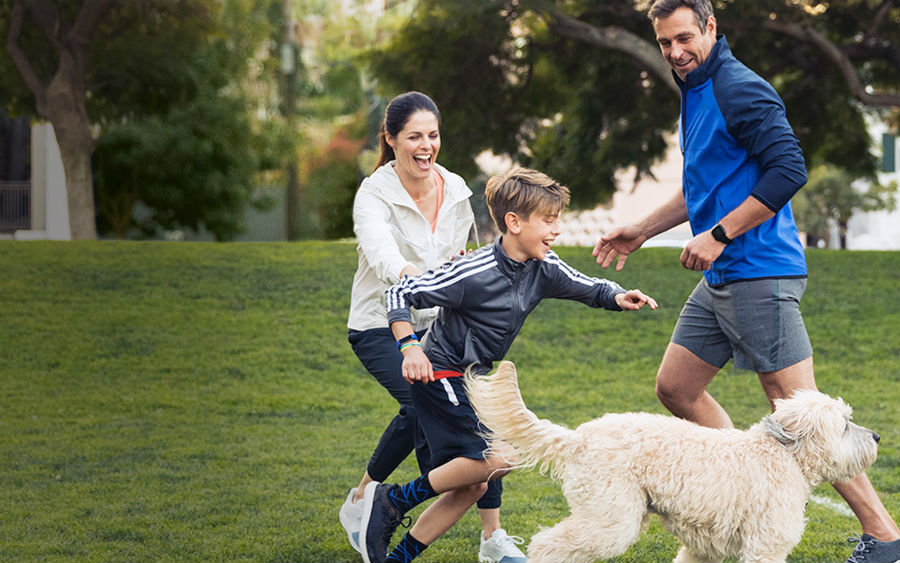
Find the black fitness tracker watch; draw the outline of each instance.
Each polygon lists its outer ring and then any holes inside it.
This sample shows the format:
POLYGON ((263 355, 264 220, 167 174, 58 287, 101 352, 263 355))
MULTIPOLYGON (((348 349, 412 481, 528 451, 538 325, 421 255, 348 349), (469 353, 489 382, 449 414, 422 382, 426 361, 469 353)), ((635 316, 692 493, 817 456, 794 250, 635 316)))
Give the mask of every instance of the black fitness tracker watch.
POLYGON ((724 228, 720 225, 722 224, 718 224, 712 229, 711 233, 714 239, 719 242, 725 245, 729 245, 734 241, 726 235, 724 228))
POLYGON ((401 339, 397 341, 398 348, 410 341, 418 341, 418 338, 414 331, 413 333, 410 334, 401 338, 401 339))

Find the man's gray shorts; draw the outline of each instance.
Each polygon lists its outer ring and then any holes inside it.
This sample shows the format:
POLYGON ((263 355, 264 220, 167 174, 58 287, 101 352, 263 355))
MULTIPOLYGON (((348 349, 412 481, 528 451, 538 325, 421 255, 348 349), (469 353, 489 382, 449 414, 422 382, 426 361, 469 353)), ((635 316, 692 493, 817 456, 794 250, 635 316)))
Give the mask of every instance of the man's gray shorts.
POLYGON ((766 279, 742 281, 715 287, 709 286, 704 278, 696 287, 682 309, 672 337, 672 342, 681 345, 706 362, 720 368, 733 356, 736 367, 757 372, 772 372, 788 367, 812 355, 812 347, 798 306, 806 287, 806 279, 766 279))

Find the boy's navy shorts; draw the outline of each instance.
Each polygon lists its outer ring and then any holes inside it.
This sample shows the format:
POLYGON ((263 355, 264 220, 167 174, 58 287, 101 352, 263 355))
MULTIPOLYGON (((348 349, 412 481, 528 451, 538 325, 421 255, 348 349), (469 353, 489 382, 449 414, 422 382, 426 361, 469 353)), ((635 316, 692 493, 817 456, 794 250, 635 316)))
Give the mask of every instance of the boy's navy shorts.
MULTIPOLYGON (((411 393, 419 424, 431 451, 431 467, 437 467, 459 456, 483 461, 488 446, 481 433, 486 431, 480 424, 470 403, 463 384, 464 379, 459 372, 435 371, 436 380, 427 384, 419 382, 411 385, 411 393)), ((502 478, 489 481, 487 490, 477 503, 480 509, 500 508, 501 504, 502 490, 502 478)))
POLYGON ((436 377, 443 377, 427 384, 418 382, 411 385, 411 391, 420 426, 431 450, 433 467, 437 467, 456 457, 463 457, 480 460, 485 459, 486 441, 480 434, 483 430, 470 403, 463 384, 464 379, 460 374, 456 376, 445 376, 454 372, 435 372, 436 377))

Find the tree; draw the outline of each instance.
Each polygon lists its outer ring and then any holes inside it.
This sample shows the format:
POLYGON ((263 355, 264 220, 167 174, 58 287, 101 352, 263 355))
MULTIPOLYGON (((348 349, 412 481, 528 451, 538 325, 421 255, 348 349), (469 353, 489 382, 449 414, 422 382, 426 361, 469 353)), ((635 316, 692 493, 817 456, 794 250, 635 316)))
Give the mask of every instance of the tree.
MULTIPOLYGON (((253 130, 248 120, 244 101, 238 97, 217 97, 211 95, 199 97, 192 102, 172 109, 164 114, 134 119, 108 129, 100 139, 95 154, 98 208, 101 228, 119 238, 126 238, 136 228, 142 236, 154 236, 166 231, 189 229, 199 233, 203 228, 219 240, 230 240, 243 231, 244 210, 248 204, 262 207, 266 202, 254 200, 257 172, 262 167, 274 167, 281 159, 270 154, 266 166, 260 162, 270 151, 265 145, 271 143, 253 130)), ((282 135, 282 131, 270 131, 273 136, 282 135)))
POLYGON ((67 17, 59 5, 48 0, 36 0, 27 3, 23 0, 13 0, 11 8, 2 9, 10 17, 5 47, 33 96, 38 114, 53 125, 59 146, 67 181, 67 194, 72 238, 96 238, 90 155, 93 144, 90 120, 86 109, 87 77, 91 44, 102 21, 114 7, 116 0, 94 0, 83 3, 73 17, 67 17), (31 49, 25 50, 22 43, 33 46, 39 39, 23 29, 27 17, 50 47, 44 53, 55 57, 55 65, 43 57, 35 58, 31 49))
POLYGON ((828 241, 832 222, 837 225, 840 239, 838 248, 845 249, 848 222, 855 213, 882 210, 892 211, 896 206, 896 183, 886 186, 873 181, 855 185, 854 177, 845 171, 829 165, 814 167, 810 172, 808 184, 795 196, 794 210, 799 227, 806 232, 808 237, 807 244, 813 246, 819 240, 828 241))
POLYGON ((0 22, 11 21, 6 41, 8 59, 0 51, 0 72, 14 62, 18 72, 3 73, 6 79, 0 86, 0 103, 23 115, 38 115, 53 123, 65 167, 73 238, 94 238, 96 219, 94 192, 96 187, 100 225, 121 236, 136 219, 130 215, 138 201, 150 210, 149 216, 139 219, 146 234, 171 226, 210 230, 219 238, 230 238, 240 231, 244 205, 252 199, 252 175, 273 165, 273 143, 284 151, 285 132, 263 137, 274 129, 270 121, 251 118, 251 104, 246 92, 248 64, 269 35, 266 6, 247 0, 227 0, 221 3, 204 0, 164 0, 67 2, 0 0, 0 22), (98 176, 95 183, 91 167, 94 147, 103 152, 92 162, 98 176), (166 138, 166 126, 184 136, 166 138))
MULTIPOLYGON (((290 131, 279 117, 254 118, 256 106, 249 93, 248 63, 280 22, 272 21, 265 5, 234 0, 224 3, 221 12, 209 14, 209 19, 194 18, 194 27, 183 17, 178 23, 189 26, 173 37, 168 34, 179 27, 173 22, 162 22, 164 29, 154 30, 154 35, 170 43, 187 44, 196 39, 191 55, 178 58, 169 54, 170 65, 159 76, 175 82, 183 81, 183 87, 168 90, 157 88, 155 76, 137 77, 135 86, 159 91, 151 100, 135 99, 130 104, 133 108, 148 100, 140 113, 106 123, 95 153, 96 186, 101 228, 120 238, 138 233, 143 236, 156 236, 165 231, 188 229, 198 232, 206 230, 218 240, 229 240, 244 231, 244 213, 247 206, 263 207, 271 201, 255 195, 262 172, 271 175, 293 151, 295 141, 290 131)), ((114 100, 124 104, 129 96, 120 94, 114 100)), ((264 90, 253 93, 265 101, 264 90)), ((259 62, 263 68, 268 59, 259 62)))
POLYGON ((337 130, 334 136, 324 148, 311 147, 313 154, 303 161, 302 176, 304 185, 316 189, 310 189, 305 201, 310 212, 307 216, 307 229, 319 236, 329 239, 353 236, 352 208, 356 189, 361 181, 358 156, 363 145, 362 136, 358 130, 360 125, 364 123, 361 111, 355 121, 347 126, 337 130))
MULTIPOLYGON (((546 170, 573 190, 573 206, 593 205, 607 199, 615 190, 614 171, 632 166, 638 176, 649 174, 650 166, 665 154, 664 138, 675 128, 680 98, 662 58, 644 9, 647 3, 630 0, 581 1, 545 0, 422 0, 408 23, 387 44, 371 53, 370 62, 385 94, 416 88, 431 95, 442 110, 443 161, 468 178, 475 175, 474 157, 485 149, 508 154, 519 162, 546 170)), ((715 2, 717 21, 737 56, 775 86, 786 103, 789 118, 811 165, 830 161, 855 177, 871 177, 877 167, 863 117, 865 111, 877 111, 895 121, 900 101, 900 60, 896 30, 900 17, 899 0, 849 0, 839 3, 765 0, 757 2, 715 2)))
POLYGON ((367 78, 359 61, 359 54, 370 47, 380 33, 389 34, 394 27, 395 12, 359 18, 359 12, 372 4, 361 0, 339 6, 331 3, 309 0, 295 3, 300 32, 308 49, 297 85, 297 135, 304 140, 297 149, 300 213, 299 235, 303 238, 335 238, 352 236, 352 201, 362 177, 371 168, 359 162, 369 156, 363 149, 375 142, 377 127, 369 129, 369 120, 375 120, 384 109, 379 100, 367 90, 367 78), (356 4, 354 12, 348 4, 356 4))

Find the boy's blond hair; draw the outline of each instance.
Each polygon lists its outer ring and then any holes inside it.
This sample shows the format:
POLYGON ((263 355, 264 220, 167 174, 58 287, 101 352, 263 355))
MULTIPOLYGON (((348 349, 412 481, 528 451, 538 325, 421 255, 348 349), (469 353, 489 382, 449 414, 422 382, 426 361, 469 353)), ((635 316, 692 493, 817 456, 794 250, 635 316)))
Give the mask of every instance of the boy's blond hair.
POLYGON ((546 215, 559 214, 570 203, 570 190, 542 172, 531 169, 516 167, 504 175, 494 176, 488 180, 485 191, 485 199, 493 221, 502 234, 508 231, 504 216, 511 212, 527 221, 534 212, 546 215))

